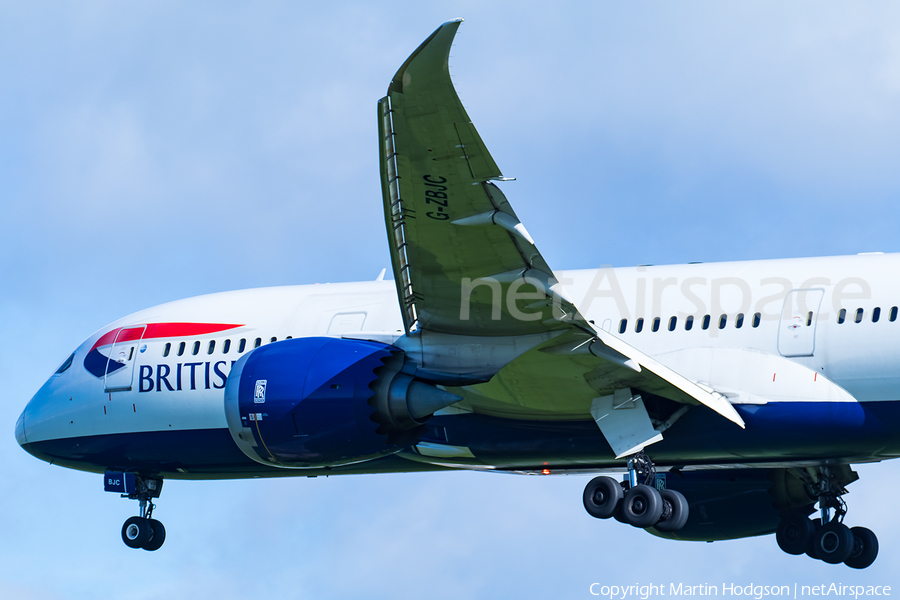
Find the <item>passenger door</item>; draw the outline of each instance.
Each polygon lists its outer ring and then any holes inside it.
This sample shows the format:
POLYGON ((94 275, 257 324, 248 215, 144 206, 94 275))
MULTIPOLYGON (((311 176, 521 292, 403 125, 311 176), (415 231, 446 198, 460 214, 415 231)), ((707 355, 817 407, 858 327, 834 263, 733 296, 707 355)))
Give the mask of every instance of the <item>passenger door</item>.
POLYGON ((813 356, 815 348, 815 330, 821 303, 824 295, 824 289, 800 289, 789 292, 784 303, 779 324, 777 346, 781 355, 787 357, 813 356))

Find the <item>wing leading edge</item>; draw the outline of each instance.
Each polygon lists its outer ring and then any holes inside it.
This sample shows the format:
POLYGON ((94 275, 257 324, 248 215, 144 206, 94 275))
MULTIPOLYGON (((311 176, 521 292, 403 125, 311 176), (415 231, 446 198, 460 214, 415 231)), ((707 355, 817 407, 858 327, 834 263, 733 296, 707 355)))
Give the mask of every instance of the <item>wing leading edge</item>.
MULTIPOLYGON (((693 382, 587 322, 569 298, 495 182, 504 178, 459 100, 449 75, 449 50, 461 20, 443 24, 406 60, 390 83, 387 96, 378 102, 382 188, 393 270, 407 334, 397 343, 419 364, 422 373, 446 384, 468 384, 465 402, 474 410, 517 418, 581 418, 592 415, 603 430, 608 413, 598 417, 597 396, 622 396, 625 390, 645 391, 679 403, 705 405, 743 428, 743 420, 723 395, 693 382)), ((608 410, 631 407, 618 404, 608 410)))

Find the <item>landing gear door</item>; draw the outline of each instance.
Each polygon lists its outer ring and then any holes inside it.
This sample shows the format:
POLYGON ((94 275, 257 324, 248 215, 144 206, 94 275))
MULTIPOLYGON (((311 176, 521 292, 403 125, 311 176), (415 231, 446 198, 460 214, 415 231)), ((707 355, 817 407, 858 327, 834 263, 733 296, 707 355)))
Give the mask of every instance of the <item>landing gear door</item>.
POLYGON ((779 325, 777 346, 781 355, 787 357, 813 356, 815 348, 815 331, 821 304, 824 294, 824 289, 801 289, 790 291, 785 300, 779 325))
POLYGON ((139 352, 139 346, 147 325, 142 325, 135 327, 123 328, 117 332, 115 341, 110 349, 105 372, 105 392, 127 391, 132 389, 133 374, 136 357, 139 352))

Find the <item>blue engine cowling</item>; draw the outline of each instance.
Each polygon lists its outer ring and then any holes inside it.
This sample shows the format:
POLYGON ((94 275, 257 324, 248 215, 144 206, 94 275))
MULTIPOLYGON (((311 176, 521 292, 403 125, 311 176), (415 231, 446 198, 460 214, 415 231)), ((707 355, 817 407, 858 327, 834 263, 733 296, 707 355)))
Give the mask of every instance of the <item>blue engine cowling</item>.
POLYGON ((250 458, 266 465, 293 468, 309 468, 350 464, 373 459, 399 451, 408 442, 398 440, 397 433, 414 429, 430 417, 431 413, 461 399, 421 381, 404 372, 404 356, 402 351, 392 346, 376 342, 327 338, 297 338, 259 347, 235 362, 227 381, 225 391, 225 410, 230 432, 237 445, 250 458))

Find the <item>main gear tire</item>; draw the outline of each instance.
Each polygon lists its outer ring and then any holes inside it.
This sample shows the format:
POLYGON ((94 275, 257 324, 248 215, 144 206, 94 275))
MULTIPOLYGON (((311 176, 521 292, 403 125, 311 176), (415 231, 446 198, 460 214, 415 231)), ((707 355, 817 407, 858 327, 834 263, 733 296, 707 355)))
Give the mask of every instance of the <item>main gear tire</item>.
POLYGON ((642 528, 654 526, 660 519, 663 509, 663 502, 659 492, 654 488, 641 484, 631 488, 625 495, 621 507, 621 514, 625 522, 635 527, 642 528))
POLYGON ((658 522, 654 527, 659 531, 677 531, 684 527, 687 521, 689 514, 689 509, 688 502, 680 492, 673 490, 666 489, 659 492, 664 504, 668 505, 669 509, 667 518, 658 522))
POLYGON ((854 535, 848 527, 840 522, 832 521, 822 526, 816 533, 813 539, 813 547, 815 554, 825 562, 831 564, 838 564, 846 561, 851 555, 855 547, 855 540, 854 535))
POLYGON ((850 555, 844 562, 848 566, 855 569, 864 569, 871 565, 877 557, 879 548, 877 537, 871 530, 863 527, 854 527, 850 530, 854 538, 854 547, 850 555))
POLYGON ((816 532, 814 523, 807 517, 799 513, 789 513, 780 519, 776 532, 776 540, 779 546, 784 552, 794 555, 800 555, 806 553, 811 547, 810 545, 816 532))
POLYGON ((616 481, 609 477, 601 476, 593 479, 586 485, 583 495, 583 501, 585 509, 591 516, 601 519, 607 519, 614 516, 618 510, 624 496, 622 486, 616 481))

